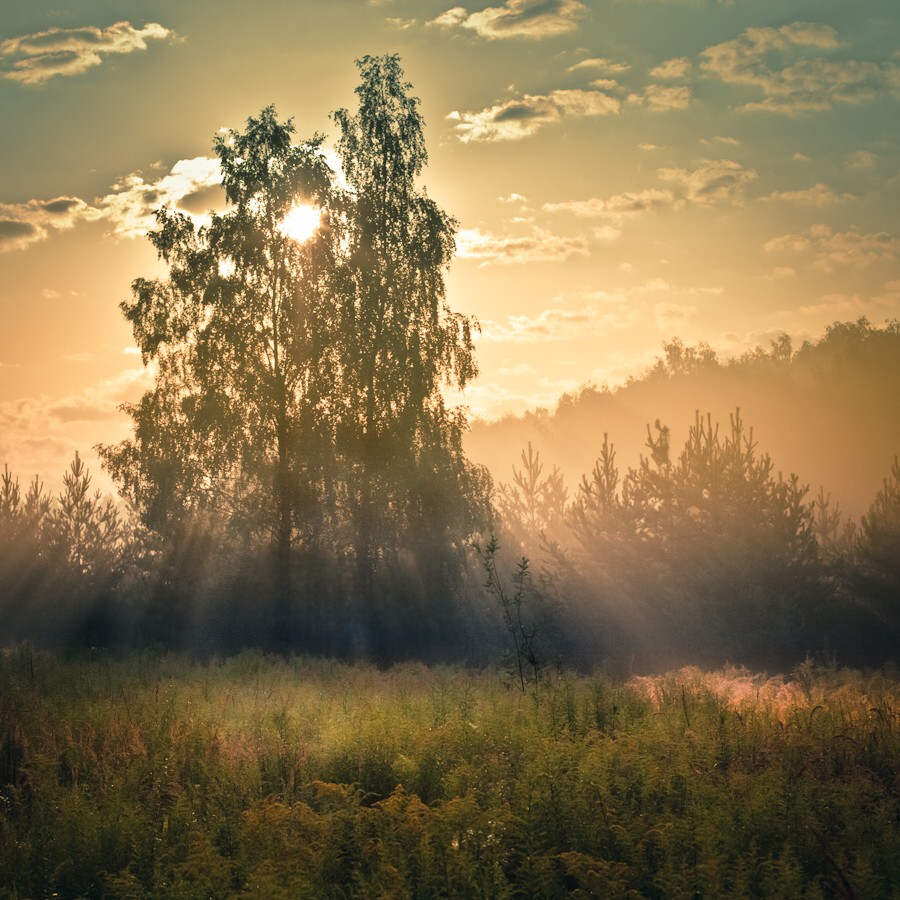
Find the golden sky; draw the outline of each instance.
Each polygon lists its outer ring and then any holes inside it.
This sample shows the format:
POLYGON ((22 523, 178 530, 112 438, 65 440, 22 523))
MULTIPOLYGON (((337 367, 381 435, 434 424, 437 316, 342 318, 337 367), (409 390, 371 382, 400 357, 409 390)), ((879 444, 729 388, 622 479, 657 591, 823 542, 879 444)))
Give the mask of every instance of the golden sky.
POLYGON ((900 4, 895 0, 513 0, 457 6, 432 0, 270 0, 32 3, 6 3, 0 21, 0 296, 0 458, 25 480, 38 471, 52 484, 74 452, 123 436, 128 425, 117 404, 137 397, 149 380, 118 307, 133 279, 160 271, 145 235, 156 207, 167 204, 199 216, 221 202, 211 141, 220 128, 237 128, 268 103, 295 122, 299 139, 320 131, 333 138, 332 109, 355 106, 356 57, 396 51, 423 107, 430 160, 423 179, 431 195, 459 220, 458 253, 448 280, 450 304, 481 319, 480 376, 465 397, 474 414, 490 418, 544 404, 588 381, 616 385, 653 362, 664 340, 707 341, 723 355, 737 354, 787 332, 797 341, 819 337, 828 323, 866 316, 875 324, 900 315, 900 4))

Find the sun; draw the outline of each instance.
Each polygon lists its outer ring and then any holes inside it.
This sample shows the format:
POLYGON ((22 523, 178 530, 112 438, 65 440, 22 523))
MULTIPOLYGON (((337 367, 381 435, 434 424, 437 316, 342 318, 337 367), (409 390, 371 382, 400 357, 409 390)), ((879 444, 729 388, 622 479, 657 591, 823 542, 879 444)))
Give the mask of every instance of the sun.
POLYGON ((280 224, 279 229, 284 235, 299 243, 303 243, 309 240, 320 226, 321 216, 321 210, 304 203, 294 203, 280 224))

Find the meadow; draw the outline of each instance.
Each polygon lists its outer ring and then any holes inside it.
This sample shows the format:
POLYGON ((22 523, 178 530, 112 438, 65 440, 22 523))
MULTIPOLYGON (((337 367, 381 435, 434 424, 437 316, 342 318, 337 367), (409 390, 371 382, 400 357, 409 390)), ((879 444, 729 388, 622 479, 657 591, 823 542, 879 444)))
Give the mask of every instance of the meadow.
POLYGON ((255 652, 201 662, 170 654, 52 654, 18 646, 0 657, 0 891, 4 897, 587 897, 900 897, 900 683, 894 675, 803 664, 787 677, 767 677, 736 668, 707 672, 691 668, 626 681, 559 671, 520 691, 497 671, 406 664, 384 669, 299 657, 284 659, 255 652))

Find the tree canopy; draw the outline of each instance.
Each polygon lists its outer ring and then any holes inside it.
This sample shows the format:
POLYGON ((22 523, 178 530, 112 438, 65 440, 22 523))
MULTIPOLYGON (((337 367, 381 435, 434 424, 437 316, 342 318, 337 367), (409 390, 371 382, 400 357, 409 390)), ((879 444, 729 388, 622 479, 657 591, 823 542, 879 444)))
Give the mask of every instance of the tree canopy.
POLYGON ((371 608, 378 574, 402 552, 425 552, 448 563, 487 510, 487 478, 462 453, 465 412, 445 405, 443 385, 463 388, 475 374, 473 320, 453 312, 446 301, 444 274, 454 253, 456 222, 416 184, 427 159, 423 120, 395 55, 359 59, 358 110, 334 112, 344 186, 327 164, 320 134, 295 144, 293 122, 281 122, 271 105, 247 121, 246 129, 214 139, 229 209, 201 227, 177 212, 160 210, 150 239, 169 271, 163 279, 135 279, 131 298, 122 304, 146 363, 155 365, 155 384, 129 411, 134 423, 133 438, 101 450, 106 465, 148 525, 163 534, 177 530, 186 518, 205 518, 274 551, 276 590, 287 604, 292 590, 292 549, 326 545, 345 559, 355 559, 357 587, 371 608))

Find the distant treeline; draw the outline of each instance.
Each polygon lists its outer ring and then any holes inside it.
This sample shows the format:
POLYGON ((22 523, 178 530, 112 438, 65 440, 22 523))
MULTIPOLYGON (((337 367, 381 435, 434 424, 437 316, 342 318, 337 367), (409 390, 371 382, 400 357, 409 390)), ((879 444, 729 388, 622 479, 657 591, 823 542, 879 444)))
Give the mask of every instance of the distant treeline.
POLYGON ((875 326, 864 319, 833 323, 817 341, 792 342, 788 336, 729 359, 702 343, 692 347, 676 339, 665 343, 660 358, 644 374, 615 389, 592 385, 562 397, 554 410, 540 410, 492 422, 474 422, 465 442, 469 458, 487 465, 496 479, 506 480, 528 441, 574 485, 593 466, 605 431, 615 443, 621 468, 638 464, 648 424, 658 418, 672 429, 673 445, 680 447, 698 410, 726 424, 737 406, 780 471, 798 473, 815 494, 822 485, 846 513, 858 519, 867 509, 900 446, 900 328, 895 320, 875 326))

